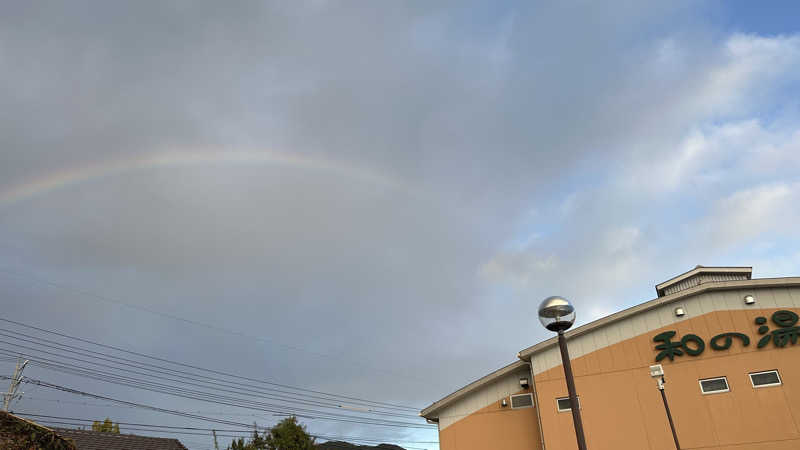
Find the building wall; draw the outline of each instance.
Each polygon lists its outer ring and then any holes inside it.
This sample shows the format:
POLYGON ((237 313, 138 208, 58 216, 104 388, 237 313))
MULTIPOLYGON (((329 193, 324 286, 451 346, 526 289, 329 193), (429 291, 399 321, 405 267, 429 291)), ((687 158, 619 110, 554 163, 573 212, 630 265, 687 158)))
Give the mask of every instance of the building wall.
POLYGON ((525 366, 520 369, 497 379, 478 389, 444 409, 439 413, 439 441, 441 450, 480 450, 493 449, 516 450, 528 450, 541 447, 535 400, 532 408, 511 409, 510 396, 515 394, 530 393, 531 389, 520 390, 519 378, 531 378, 529 367, 525 366), (503 398, 507 399, 509 406, 503 407, 499 404, 503 398))
MULTIPOLYGON (((510 405, 506 407, 500 407, 499 401, 467 416, 439 432, 439 449, 444 450, 486 450, 490 449, 515 450, 528 450, 541 448, 540 436, 535 406, 530 408, 511 409, 510 405)), ((530 392, 526 390, 518 393, 530 392)))
MULTIPOLYGON (((573 364, 588 447, 594 449, 668 450, 675 449, 656 381, 649 377, 648 366, 654 364, 657 353, 652 337, 663 331, 674 330, 678 339, 690 333, 700 336, 706 343, 705 351, 699 356, 684 355, 660 361, 666 374, 666 391, 682 449, 772 450, 800 448, 800 343, 779 348, 770 343, 767 347, 757 349, 759 335, 754 321, 757 316, 769 317, 777 309, 787 309, 800 313, 800 308, 789 306, 765 308, 765 301, 756 308, 714 311, 650 330, 644 333, 573 359, 573 364), (711 350, 709 340, 717 334, 736 331, 746 334, 752 339, 746 348, 737 339, 729 350, 711 350), (784 385, 754 389, 747 373, 773 369, 779 370, 784 385), (698 379, 727 376, 730 393, 701 394, 698 379)), ((535 375, 546 450, 574 450, 576 446, 571 412, 557 412, 555 399, 568 395, 561 365, 535 375)), ((796 297, 784 292, 783 303, 796 297)), ((776 325, 769 321, 770 329, 777 329, 776 325)), ((759 299, 765 297, 764 292, 758 292, 759 299)))

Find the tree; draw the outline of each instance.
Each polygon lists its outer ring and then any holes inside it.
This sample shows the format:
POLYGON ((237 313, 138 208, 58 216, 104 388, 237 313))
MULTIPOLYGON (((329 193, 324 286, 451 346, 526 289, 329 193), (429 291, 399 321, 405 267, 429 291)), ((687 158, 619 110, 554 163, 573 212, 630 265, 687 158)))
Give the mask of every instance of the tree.
POLYGON ((297 423, 297 419, 293 416, 285 419, 269 430, 264 436, 267 450, 315 450, 315 439, 308 435, 304 426, 297 423))
POLYGON ((233 441, 227 450, 315 450, 315 439, 308 435, 304 426, 297 423, 296 417, 290 417, 283 420, 261 436, 255 430, 252 437, 247 443, 243 437, 233 441))
POLYGON ((244 438, 239 438, 238 440, 234 440, 228 448, 228 450, 263 450, 267 448, 263 438, 259 435, 257 431, 257 427, 255 427, 252 438, 247 443, 244 438))
POLYGON ((114 423, 109 419, 111 418, 107 418, 102 422, 98 421, 94 421, 92 425, 92 431, 105 432, 120 434, 119 425, 114 423))

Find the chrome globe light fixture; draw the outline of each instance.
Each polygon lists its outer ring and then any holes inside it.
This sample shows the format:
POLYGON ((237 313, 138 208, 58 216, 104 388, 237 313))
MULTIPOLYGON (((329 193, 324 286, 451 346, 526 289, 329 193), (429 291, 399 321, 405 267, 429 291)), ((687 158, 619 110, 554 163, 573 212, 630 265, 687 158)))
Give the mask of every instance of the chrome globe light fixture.
POLYGON ((576 316, 575 309, 567 299, 559 296, 552 296, 543 300, 540 305, 538 311, 539 319, 543 326, 547 329, 554 332, 562 332, 568 329, 574 324, 576 316))

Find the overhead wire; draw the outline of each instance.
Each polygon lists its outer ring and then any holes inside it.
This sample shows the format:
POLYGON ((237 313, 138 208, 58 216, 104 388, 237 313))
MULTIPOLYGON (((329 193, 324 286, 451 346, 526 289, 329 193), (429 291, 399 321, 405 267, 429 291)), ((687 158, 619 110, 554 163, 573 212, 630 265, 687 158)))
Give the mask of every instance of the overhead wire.
MULTIPOLYGON (((239 433, 243 432, 252 435, 254 430, 252 425, 247 429, 225 429, 194 427, 172 426, 153 424, 135 423, 116 421, 112 423, 122 426, 132 426, 180 430, 201 431, 215 431, 219 433, 239 433)), ((346 436, 335 436, 315 434, 309 434, 312 436, 332 440, 343 440, 379 442, 395 441, 405 443, 430 444, 437 444, 439 441, 417 441, 390 439, 379 439, 362 437, 346 436)), ((76 422, 94 423, 96 419, 88 419, 46 415, 28 413, 24 412, 15 412, 15 414, 31 417, 48 419, 65 420, 76 422)))
MULTIPOLYGON (((277 383, 234 374, 175 361, 113 346, 70 335, 60 332, 46 329, 1 317, 0 321, 64 338, 73 340, 124 353, 183 367, 223 376, 292 390, 342 399, 370 404, 376 407, 388 407, 418 412, 421 408, 384 402, 369 400, 352 396, 331 393, 277 383)), ((316 397, 321 400, 334 400, 330 398, 327 399, 316 397)), ((66 346, 69 344, 61 344, 66 346)))
MULTIPOLYGON (((353 449, 353 445, 351 442, 368 444, 381 443, 387 443, 388 440, 341 439, 337 438, 330 439, 320 436, 309 434, 310 437, 326 440, 326 445, 341 448, 353 449)), ((150 428, 125 427, 123 431, 141 431, 153 433, 164 434, 199 436, 206 436, 211 437, 210 429, 206 432, 181 431, 175 430, 162 430, 150 428)), ((49 425, 87 426, 86 423, 71 421, 40 420, 36 422, 49 425)), ((216 437, 241 438, 247 438, 252 436, 252 431, 245 431, 244 434, 239 434, 217 433, 216 437)), ((423 448, 404 445, 406 441, 394 441, 404 444, 403 449, 414 450, 428 450, 423 448)))
MULTIPOLYGON (((47 280, 41 277, 22 273, 4 268, 0 268, 0 272, 27 279, 61 289, 66 289, 83 296, 92 297, 99 301, 142 311, 162 317, 217 331, 283 347, 291 350, 300 351, 321 357, 342 359, 342 355, 331 355, 306 349, 298 346, 281 343, 273 339, 250 335, 242 332, 182 317, 127 303, 102 295, 73 287, 68 285, 47 280)), ((378 368, 367 365, 360 361, 351 359, 352 363, 370 370, 389 374, 408 379, 413 379, 418 382, 429 382, 429 381, 410 376, 406 374, 401 374, 391 370, 378 368)), ((418 410, 420 408, 412 408, 418 410)))
MULTIPOLYGON (((293 412, 276 408, 269 408, 250 405, 217 399, 213 400, 205 397, 221 397, 208 393, 199 393, 194 395, 182 393, 183 394, 174 393, 164 389, 160 390, 131 384, 119 383, 137 388, 210 403, 276 413, 280 416, 295 416, 310 419, 315 419, 380 426, 404 428, 432 429, 431 425, 405 422, 382 420, 359 416, 339 415, 314 411, 293 412)), ((109 397, 88 393, 25 377, 22 382, 32 383, 36 385, 72 393, 89 396, 98 399, 109 399, 109 397)), ((134 402, 112 399, 113 402, 131 405, 135 405, 134 402)), ((102 381, 106 381, 99 377, 87 376, 102 381)), ((4 379, 9 377, 0 377, 4 379)))
MULTIPOLYGON (((162 393, 188 399, 202 401, 208 403, 273 413, 272 416, 295 416, 310 419, 314 419, 341 422, 357 423, 365 425, 386 426, 390 427, 431 429, 435 428, 428 425, 404 422, 380 420, 362 416, 344 415, 336 415, 309 410, 296 410, 263 407, 252 403, 246 404, 240 399, 236 399, 241 403, 235 403, 231 401, 227 401, 222 397, 206 393, 193 394, 182 389, 179 393, 164 389, 155 389, 138 384, 115 381, 115 384, 141 389, 153 392, 162 393)), ((56 365, 40 362, 36 365, 64 373, 82 376, 100 381, 109 381, 108 379, 87 374, 75 370, 61 369, 56 365)))
MULTIPOLYGON (((18 348, 22 348, 55 356, 120 371, 142 375, 156 379, 165 380, 198 387, 214 389, 223 392, 250 395, 254 393, 259 394, 261 398, 283 401, 290 401, 299 404, 339 410, 348 409, 345 405, 323 402, 306 400, 302 398, 270 394, 256 389, 246 389, 238 388, 238 390, 227 389, 231 385, 201 379, 193 377, 188 373, 181 373, 182 378, 178 379, 156 375, 154 373, 171 374, 163 371, 145 368, 149 372, 145 372, 112 366, 67 355, 59 354, 23 345, 0 340, 0 344, 13 345, 18 348), (199 381, 204 384, 194 383, 186 380, 199 381)), ((12 334, 3 333, 4 329, 0 329, 0 336, 28 343, 50 349, 54 349, 64 352, 75 354, 130 367, 142 368, 142 366, 117 361, 103 357, 94 356, 85 352, 61 348, 65 346, 57 343, 58 347, 48 344, 43 344, 37 341, 18 337, 12 334)), ((365 410, 360 407, 359 412, 377 415, 410 418, 418 419, 418 416, 378 410, 365 410)), ((87 351, 92 354, 98 352, 87 351)), ((27 337, 32 336, 20 334, 27 337)), ((78 348, 70 346, 65 347, 78 348)))

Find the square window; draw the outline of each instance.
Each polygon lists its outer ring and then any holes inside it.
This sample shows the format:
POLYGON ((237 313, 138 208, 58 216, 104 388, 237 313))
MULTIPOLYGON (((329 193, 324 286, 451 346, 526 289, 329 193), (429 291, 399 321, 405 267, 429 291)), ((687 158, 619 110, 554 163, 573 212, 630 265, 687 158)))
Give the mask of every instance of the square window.
POLYGON ((751 382, 754 388, 766 387, 771 386, 777 386, 782 384, 780 377, 777 370, 771 370, 769 371, 750 373, 749 375, 751 382))
POLYGON ((703 394, 709 394, 729 392, 730 391, 728 383, 726 377, 718 377, 716 378, 711 378, 707 379, 699 380, 700 387, 703 394))
MULTIPOLYGON (((558 412, 562 412, 571 411, 571 402, 569 397, 556 398, 558 412)), ((579 409, 583 409, 582 408, 580 400, 580 396, 577 397, 579 409)))
POLYGON ((532 394, 528 393, 529 394, 513 395, 511 397, 511 409, 527 408, 532 407, 533 403, 532 394))

